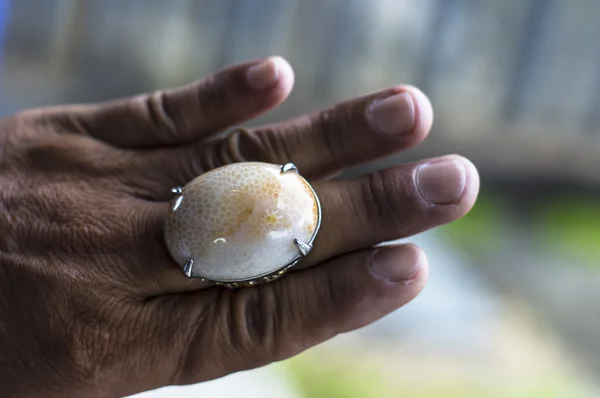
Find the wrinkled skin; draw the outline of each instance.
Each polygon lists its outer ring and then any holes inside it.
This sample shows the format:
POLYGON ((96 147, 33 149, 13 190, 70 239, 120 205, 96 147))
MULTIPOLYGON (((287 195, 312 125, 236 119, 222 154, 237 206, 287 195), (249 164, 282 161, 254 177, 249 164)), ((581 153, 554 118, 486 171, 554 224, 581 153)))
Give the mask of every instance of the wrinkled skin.
POLYGON ((424 286, 428 275, 427 260, 420 249, 409 244, 372 248, 383 241, 405 237, 462 217, 473 206, 478 188, 477 172, 468 160, 454 156, 401 165, 353 180, 327 180, 343 170, 412 147, 424 139, 432 124, 431 105, 421 92, 410 86, 397 86, 337 105, 318 113, 267 126, 232 130, 234 126, 275 107, 289 95, 293 84, 292 68, 282 59, 272 58, 231 67, 191 86, 104 104, 50 108, 24 112, 3 120, 0 126, 0 388, 3 397, 110 397, 127 395, 167 385, 196 383, 285 359, 341 333, 365 326, 412 300, 424 286), (275 282, 251 288, 234 290, 211 286, 185 278, 165 250, 161 231, 172 186, 181 185, 212 168, 238 161, 293 162, 313 184, 323 205, 323 224, 313 251, 297 269, 275 282), (395 102, 378 112, 371 109, 374 103, 403 92, 413 101, 414 109, 395 102), (430 164, 442 177, 420 181, 418 173, 430 164), (262 61, 260 80, 247 70, 262 61))

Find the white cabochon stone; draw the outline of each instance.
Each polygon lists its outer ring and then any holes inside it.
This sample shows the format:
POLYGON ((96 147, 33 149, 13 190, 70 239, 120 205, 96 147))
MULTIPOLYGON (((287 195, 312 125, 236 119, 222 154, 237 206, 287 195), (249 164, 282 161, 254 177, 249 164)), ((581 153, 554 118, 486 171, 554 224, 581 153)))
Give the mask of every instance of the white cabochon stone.
POLYGON ((232 282, 256 278, 277 270, 298 257, 299 249, 294 243, 294 238, 309 243, 317 230, 319 213, 318 201, 309 185, 303 178, 293 171, 282 173, 281 166, 263 163, 248 162, 228 165, 201 175, 185 186, 180 194, 173 199, 164 232, 166 245, 173 258, 182 266, 190 258, 194 260, 193 276, 221 282, 232 282))

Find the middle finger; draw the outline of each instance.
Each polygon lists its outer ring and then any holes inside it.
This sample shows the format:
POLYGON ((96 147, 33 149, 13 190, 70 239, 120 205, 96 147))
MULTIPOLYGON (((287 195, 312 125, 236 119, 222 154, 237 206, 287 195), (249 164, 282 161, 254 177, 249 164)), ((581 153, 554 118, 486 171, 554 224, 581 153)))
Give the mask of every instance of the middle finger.
POLYGON ((376 160, 411 147, 421 142, 428 134, 432 124, 432 111, 430 102, 422 92, 410 86, 400 86, 351 100, 314 114, 279 123, 251 129, 238 129, 227 136, 212 143, 200 142, 180 147, 138 152, 133 160, 135 164, 129 169, 136 186, 147 186, 145 195, 161 200, 168 199, 169 187, 184 185, 197 176, 214 168, 237 162, 252 161, 280 164, 291 162, 296 164, 303 176, 313 181, 331 176, 348 168, 376 160))

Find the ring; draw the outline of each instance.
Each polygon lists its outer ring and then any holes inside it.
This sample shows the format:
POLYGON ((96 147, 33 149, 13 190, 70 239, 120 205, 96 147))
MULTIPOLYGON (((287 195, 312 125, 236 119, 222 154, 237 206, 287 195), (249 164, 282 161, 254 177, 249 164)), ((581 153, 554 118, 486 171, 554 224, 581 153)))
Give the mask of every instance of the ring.
POLYGON ((181 267, 185 276, 229 287, 251 286, 275 280, 293 267, 312 250, 314 241, 321 225, 321 206, 316 193, 308 181, 301 176, 294 164, 277 165, 255 162, 230 164, 200 175, 185 186, 171 189, 174 195, 169 207, 169 213, 164 225, 164 240, 169 253, 181 267))

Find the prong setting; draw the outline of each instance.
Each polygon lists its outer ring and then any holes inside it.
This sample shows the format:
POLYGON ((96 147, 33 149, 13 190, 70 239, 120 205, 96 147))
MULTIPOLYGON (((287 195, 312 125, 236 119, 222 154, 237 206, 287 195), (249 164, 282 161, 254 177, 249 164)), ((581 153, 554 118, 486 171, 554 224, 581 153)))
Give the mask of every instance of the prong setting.
POLYGON ((173 210, 171 211, 176 211, 180 206, 183 200, 183 196, 176 196, 176 200, 174 201, 171 209, 173 210))
POLYGON ((287 163, 283 165, 281 169, 281 173, 286 173, 291 172, 298 173, 298 170, 295 164, 291 163, 287 163))
POLYGON ((192 277, 192 273, 194 261, 192 258, 188 259, 184 265, 183 270, 184 275, 190 278, 192 277))
MULTIPOLYGON (((276 253, 266 264, 262 263, 243 271, 236 270, 236 278, 226 272, 221 265, 216 263, 210 250, 199 250, 200 245, 209 246, 219 245, 219 250, 231 251, 236 258, 224 267, 234 268, 238 264, 252 264, 252 259, 245 258, 246 252, 253 253, 254 247, 241 253, 234 252, 236 241, 228 239, 212 239, 208 241, 187 236, 187 232, 181 226, 187 226, 197 222, 199 201, 194 199, 208 197, 201 206, 216 206, 221 198, 227 199, 231 193, 227 191, 212 196, 211 185, 222 181, 214 181, 220 170, 202 175, 184 187, 177 186, 170 189, 172 194, 169 216, 165 224, 165 241, 172 256, 180 266, 184 277, 198 279, 203 282, 230 288, 249 287, 271 282, 278 279, 297 264, 312 251, 315 238, 321 223, 321 206, 316 193, 308 181, 301 176, 296 165, 289 162, 284 164, 274 165, 250 163, 246 165, 242 163, 226 166, 233 170, 236 178, 240 171, 233 169, 249 168, 253 179, 260 177, 273 184, 276 195, 257 193, 251 185, 248 193, 260 199, 267 209, 276 208, 286 216, 289 214, 293 223, 284 225, 287 239, 281 239, 282 234, 272 241, 258 241, 256 251, 263 250, 263 244, 271 251, 270 244, 276 251, 278 243, 284 251, 276 253), (281 202, 276 199, 281 195, 297 195, 299 199, 286 197, 284 208, 280 209, 281 202)), ((270 217, 264 221, 250 220, 263 228, 279 228, 270 217)), ((230 175, 223 175, 224 183, 237 186, 241 182, 247 185, 245 179, 232 181, 230 175)))
POLYGON ((294 243, 298 248, 302 256, 306 256, 312 249, 314 247, 310 244, 302 241, 298 239, 294 239, 294 243))

